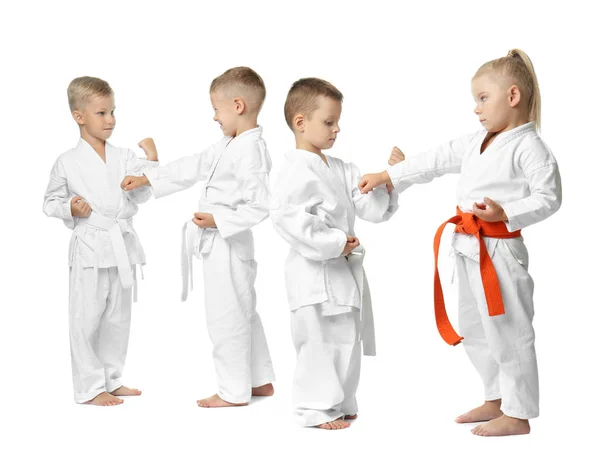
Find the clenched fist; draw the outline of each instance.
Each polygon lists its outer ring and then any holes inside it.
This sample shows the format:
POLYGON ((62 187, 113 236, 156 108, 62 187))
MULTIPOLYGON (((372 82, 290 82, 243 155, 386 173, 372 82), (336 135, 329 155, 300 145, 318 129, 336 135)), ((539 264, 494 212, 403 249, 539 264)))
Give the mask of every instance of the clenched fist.
POLYGON ((405 160, 405 157, 403 153, 398 147, 394 147, 391 154, 389 159, 388 162, 389 165, 394 165, 405 160))
POLYGON ((203 228, 217 228, 216 223, 212 214, 208 213, 204 213, 196 212, 192 220, 198 227, 203 228))
POLYGON ((347 242, 343 250, 342 255, 346 256, 350 253, 357 247, 360 245, 359 239, 357 237, 353 236, 348 236, 347 238, 347 242))
POLYGON ((484 203, 477 203, 477 202, 473 204, 473 214, 482 220, 488 222, 509 221, 504 210, 501 205, 491 199, 487 197, 484 197, 484 203))
POLYGON ((382 184, 389 184, 388 191, 390 191, 391 181, 388 172, 384 170, 383 172, 372 174, 368 174, 364 175, 360 181, 358 186, 361 193, 365 194, 371 191, 376 187, 382 184))
POLYGON ((122 180, 121 184, 121 188, 125 191, 130 191, 150 184, 148 178, 144 175, 140 176, 127 176, 122 180))
POLYGON ((70 206, 71 208, 71 215, 74 217, 80 217, 84 218, 89 216, 92 210, 90 205, 80 196, 74 196, 71 200, 70 206))
POLYGON ((138 143, 138 146, 146 153, 147 160, 152 161, 158 161, 158 155, 156 147, 153 138, 145 138, 138 143))

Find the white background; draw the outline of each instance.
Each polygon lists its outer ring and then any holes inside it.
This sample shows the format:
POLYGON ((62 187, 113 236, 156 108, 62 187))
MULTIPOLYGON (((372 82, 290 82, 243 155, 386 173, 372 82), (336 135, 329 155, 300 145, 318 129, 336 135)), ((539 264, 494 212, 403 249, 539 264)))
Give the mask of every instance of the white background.
MULTIPOLYGON (((598 293, 597 196, 592 188, 598 169, 598 47, 597 18, 583 2, 450 2, 364 2, 358 7, 346 2, 214 2, 210 3, 102 1, 3 2, 0 12, 2 175, 0 186, 3 199, 0 334, 1 406, 0 459, 5 461, 208 460, 417 460, 545 460, 550 457, 598 461, 598 325, 600 321, 598 293), (75 76, 90 75, 106 78, 116 92, 118 122, 112 144, 133 147, 147 135, 155 138, 163 163, 197 151, 221 138, 208 98, 210 80, 232 66, 249 65, 262 75, 267 85, 267 99, 259 120, 273 160, 272 178, 276 178, 285 151, 294 147, 293 138, 283 119, 283 103, 290 84, 300 77, 317 76, 333 82, 345 95, 340 136, 330 154, 355 163, 365 172, 382 170, 394 144, 410 156, 461 134, 480 129, 470 91, 470 77, 483 62, 502 56, 515 46, 530 54, 538 74, 543 99, 543 136, 560 163, 565 201, 556 216, 523 232, 531 256, 530 271, 536 283, 536 328, 541 387, 541 417, 533 421, 530 436, 490 439, 472 436, 469 425, 455 425, 454 417, 482 402, 482 386, 461 347, 446 347, 435 329, 432 304, 432 238, 437 225, 453 214, 456 175, 411 188, 400 196, 400 212, 383 226, 359 222, 356 233, 368 250, 366 264, 374 301, 379 355, 364 359, 359 395, 359 418, 348 430, 331 432, 294 427, 290 412, 291 378, 295 362, 283 276, 286 247, 267 220, 255 229, 258 269, 258 301, 278 378, 275 396, 238 409, 199 409, 194 402, 216 391, 202 303, 201 264, 197 264, 196 289, 185 304, 180 302, 179 228, 194 210, 199 187, 141 206, 135 225, 148 257, 135 309, 124 383, 143 389, 144 394, 112 409, 73 404, 67 313, 68 280, 67 247, 70 234, 60 221, 47 219, 42 212, 42 201, 51 167, 58 155, 77 144, 78 130, 68 111, 66 87, 75 76)), ((456 320, 455 287, 447 287, 450 314, 456 320)))

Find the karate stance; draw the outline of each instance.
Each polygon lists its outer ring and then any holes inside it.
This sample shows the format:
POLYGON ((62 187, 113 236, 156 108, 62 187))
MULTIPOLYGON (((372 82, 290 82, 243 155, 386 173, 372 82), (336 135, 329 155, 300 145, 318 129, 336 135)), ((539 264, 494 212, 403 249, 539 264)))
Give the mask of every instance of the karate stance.
POLYGON ((291 247, 285 265, 286 286, 291 312, 291 326, 293 342, 297 353, 297 363, 293 381, 293 403, 295 416, 300 425, 331 429, 348 428, 348 421, 357 417, 356 393, 359 381, 362 343, 365 355, 375 355, 374 325, 369 290, 363 267, 364 249, 355 235, 354 224, 356 216, 375 223, 388 220, 397 208, 397 195, 390 185, 391 194, 384 185, 368 195, 362 195, 357 187, 360 177, 358 167, 321 152, 332 147, 340 130, 339 124, 343 95, 331 84, 321 79, 307 78, 293 83, 285 103, 285 117, 296 138, 296 149, 286 153, 284 166, 273 191, 270 215, 276 230, 291 247))
POLYGON ((68 99, 73 118, 79 126, 81 139, 75 148, 61 155, 53 166, 44 200, 44 211, 47 216, 60 218, 68 228, 73 230, 69 248, 69 328, 75 402, 105 406, 121 404, 120 396, 140 395, 141 391, 123 386, 121 380, 127 350, 130 327, 132 294, 136 289, 135 265, 145 265, 144 253, 132 224, 132 217, 138 212, 137 204, 147 201, 152 194, 148 187, 124 193, 119 185, 125 175, 140 174, 145 166, 156 164, 157 154, 152 139, 145 139, 138 144, 146 152, 147 160, 138 159, 131 150, 112 146, 107 141, 115 127, 115 107, 113 91, 107 82, 93 77, 81 77, 73 80, 68 88, 68 99))
POLYGON ((151 184, 154 196, 158 198, 189 188, 199 181, 205 181, 197 211, 183 228, 182 249, 182 266, 184 277, 182 300, 186 299, 194 254, 203 261, 205 307, 208 331, 213 345, 213 357, 217 378, 218 391, 215 395, 196 401, 200 407, 223 407, 247 405, 252 396, 269 396, 273 394, 274 372, 261 320, 256 308, 255 282, 257 267, 254 257, 254 243, 251 228, 265 219, 268 215, 270 158, 257 119, 266 94, 262 78, 249 67, 237 67, 229 70, 213 80, 210 89, 210 98, 215 111, 214 120, 220 124, 224 137, 218 142, 198 154, 181 158, 161 167, 145 169, 142 176, 124 178, 122 188, 127 191, 151 184))
POLYGON ((541 100, 536 76, 530 60, 524 52, 514 49, 507 56, 486 63, 479 68, 472 80, 472 93, 476 103, 475 112, 484 130, 453 140, 421 155, 406 159, 397 147, 392 151, 387 172, 365 175, 359 184, 364 194, 378 185, 391 181, 399 192, 416 183, 425 183, 447 173, 460 173, 457 195, 457 215, 440 227, 434 241, 436 265, 434 298, 436 319, 440 332, 447 343, 455 345, 463 340, 453 329, 447 318, 437 266, 437 254, 443 227, 449 222, 456 225, 453 241, 459 285, 459 328, 464 337, 464 349, 483 380, 485 404, 457 417, 459 423, 489 421, 475 427, 471 432, 483 436, 500 436, 530 433, 529 419, 539 416, 539 389, 533 325, 533 281, 528 272, 528 255, 520 230, 547 218, 559 209, 562 197, 560 176, 556 160, 539 135, 541 100))

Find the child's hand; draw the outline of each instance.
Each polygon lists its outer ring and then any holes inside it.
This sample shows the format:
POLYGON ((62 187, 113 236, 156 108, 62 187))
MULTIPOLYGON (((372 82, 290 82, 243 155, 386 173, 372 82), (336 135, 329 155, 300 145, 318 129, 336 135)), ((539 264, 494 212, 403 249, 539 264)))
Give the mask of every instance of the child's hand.
POLYGON ((394 147, 391 154, 389 159, 388 162, 389 165, 394 165, 405 160, 405 157, 403 153, 398 147, 394 147))
POLYGON ((200 228, 217 228, 216 223, 212 214, 208 213, 204 213, 196 212, 192 221, 200 228))
POLYGON ((364 175, 360 181, 358 186, 361 192, 361 193, 365 194, 371 191, 376 187, 382 184, 387 183, 391 184, 391 180, 387 171, 385 171, 378 173, 374 174, 370 174, 364 175))
POLYGON ((71 209, 71 215, 74 217, 82 217, 84 218, 90 215, 92 210, 90 205, 80 196, 74 196, 71 201, 70 205, 71 209))
POLYGON ((127 176, 122 180, 121 184, 121 188, 125 191, 130 191, 138 188, 144 186, 151 184, 148 179, 145 175, 141 176, 127 176))
POLYGON ((153 138, 145 138, 138 143, 138 145, 145 153, 147 157, 147 160, 152 161, 158 161, 158 155, 156 147, 153 138))
POLYGON ((496 202, 484 196, 484 203, 473 203, 473 214, 482 220, 488 222, 508 221, 508 219, 502 207, 496 202))
POLYGON ((360 243, 357 237, 353 236, 348 236, 347 238, 347 242, 343 250, 342 255, 343 256, 345 256, 352 252, 352 250, 353 250, 360 245, 360 243))

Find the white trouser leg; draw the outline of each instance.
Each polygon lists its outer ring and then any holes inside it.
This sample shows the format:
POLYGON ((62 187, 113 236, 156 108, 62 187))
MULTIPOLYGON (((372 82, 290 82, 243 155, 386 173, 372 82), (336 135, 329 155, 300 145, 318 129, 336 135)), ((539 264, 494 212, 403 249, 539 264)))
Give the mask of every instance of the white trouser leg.
POLYGON ((255 260, 250 260, 253 270, 254 277, 251 282, 252 300, 250 315, 251 335, 251 383, 252 387, 258 387, 273 382, 275 378, 273 367, 263 326, 260 316, 256 309, 256 295, 254 287, 257 266, 255 260))
POLYGON ((491 352, 482 322, 482 316, 478 308, 477 300, 473 294, 466 268, 466 258, 461 255, 456 255, 456 267, 458 283, 459 301, 459 332, 464 338, 462 343, 469 358, 482 379, 484 387, 484 399, 488 401, 501 398, 499 380, 499 367, 491 352))
POLYGON ((96 352, 105 370, 106 390, 112 392, 121 386, 121 378, 127 352, 130 331, 132 296, 132 288, 123 290, 117 268, 108 268, 108 285, 109 289, 105 312, 100 320, 98 332, 96 352))
POLYGON ((292 338, 297 352, 297 363, 293 383, 293 400, 294 412, 301 426, 314 426, 340 418, 345 414, 353 414, 357 412, 355 395, 360 375, 360 345, 358 338, 360 323, 360 313, 356 311, 330 316, 323 316, 319 305, 300 307, 291 313, 292 338))
POLYGON ((250 400, 252 386, 259 386, 274 380, 273 369, 260 317, 255 309, 256 299, 254 284, 256 276, 256 264, 254 260, 243 261, 233 252, 229 244, 217 234, 214 239, 210 253, 203 255, 203 263, 205 306, 208 332, 213 344, 213 355, 218 385, 218 395, 226 401, 234 403, 244 403, 250 400))
POLYGON ((75 402, 82 403, 88 401, 106 390, 105 371, 102 363, 98 357, 95 347, 101 318, 104 312, 109 291, 108 270, 104 269, 82 268, 74 265, 70 268, 69 305, 69 326, 72 368, 75 402))
MULTIPOLYGON (((534 314, 533 301, 533 282, 527 271, 526 257, 521 263, 516 259, 506 240, 499 240, 492 261, 499 280, 505 311, 504 315, 489 317, 478 262, 468 259, 464 259, 471 288, 476 299, 486 337, 491 353, 499 367, 499 381, 502 400, 502 411, 510 417, 529 419, 539 416, 539 389, 537 363, 534 343, 535 337, 532 322, 534 314)), ((513 245, 518 246, 526 256, 526 251, 522 241, 515 240, 513 245)))

